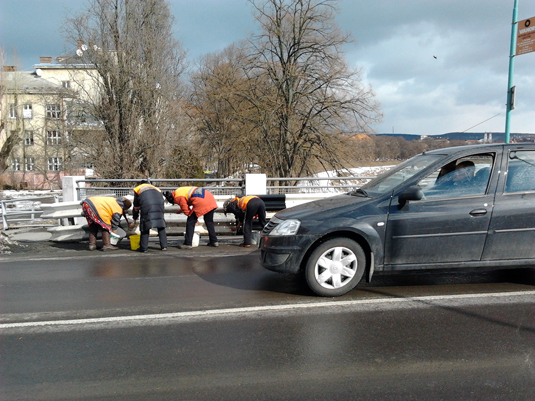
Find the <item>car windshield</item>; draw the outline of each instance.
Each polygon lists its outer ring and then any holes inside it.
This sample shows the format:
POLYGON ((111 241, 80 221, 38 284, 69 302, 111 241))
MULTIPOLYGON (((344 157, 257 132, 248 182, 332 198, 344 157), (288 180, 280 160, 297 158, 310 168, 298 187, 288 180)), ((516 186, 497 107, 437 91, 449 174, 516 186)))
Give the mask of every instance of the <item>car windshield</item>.
POLYGON ((380 175, 353 192, 350 194, 357 195, 362 195, 364 193, 371 196, 384 194, 392 191, 395 187, 414 176, 444 156, 442 155, 435 155, 423 154, 412 158, 396 166, 387 172, 380 175))

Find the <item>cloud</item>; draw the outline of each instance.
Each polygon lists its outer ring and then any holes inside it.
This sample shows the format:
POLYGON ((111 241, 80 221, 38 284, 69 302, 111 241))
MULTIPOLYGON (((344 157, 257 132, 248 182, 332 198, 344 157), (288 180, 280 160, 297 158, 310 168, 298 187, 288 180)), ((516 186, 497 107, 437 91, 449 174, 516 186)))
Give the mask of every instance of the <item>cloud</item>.
MULTIPOLYGON (((397 132, 428 134, 437 134, 449 131, 461 131, 490 118, 487 122, 477 126, 476 130, 503 131, 504 127, 512 11, 513 4, 502 0, 439 1, 377 1, 364 3, 342 0, 343 14, 339 19, 343 29, 351 26, 358 43, 348 50, 347 59, 351 66, 364 66, 366 79, 371 83, 382 104, 384 116, 383 123, 376 127, 378 132, 391 132, 393 126, 397 132)), ((531 88, 517 96, 518 105, 513 117, 511 127, 523 132, 535 132, 535 122, 533 106, 535 99, 532 74, 533 55, 523 55, 526 59, 518 60, 514 75, 518 87, 531 88)))
MULTIPOLYGON (((427 134, 438 134, 450 131, 462 131, 487 119, 491 119, 471 130, 504 131, 505 112, 513 0, 375 0, 371 1, 339 0, 338 7, 341 12, 335 17, 342 30, 352 34, 356 41, 345 48, 347 64, 354 68, 363 67, 363 78, 372 85, 382 105, 384 117, 383 122, 375 127, 378 132, 391 132, 394 125, 396 132, 427 134)), ((57 56, 65 51, 59 29, 70 9, 76 11, 85 7, 87 0, 0 0, 0 43, 9 58, 13 48, 21 60, 23 69, 31 69, 41 56, 57 56)), ((212 52, 219 51, 232 43, 245 39, 257 29, 252 7, 247 0, 172 0, 168 2, 175 19, 176 35, 183 43, 191 60, 212 52)), ((514 83, 517 87, 517 107, 511 114, 511 132, 535 132, 535 78, 533 72, 535 57, 535 52, 514 58, 514 83)), ((535 16, 535 0, 519 0, 518 20, 535 16)))

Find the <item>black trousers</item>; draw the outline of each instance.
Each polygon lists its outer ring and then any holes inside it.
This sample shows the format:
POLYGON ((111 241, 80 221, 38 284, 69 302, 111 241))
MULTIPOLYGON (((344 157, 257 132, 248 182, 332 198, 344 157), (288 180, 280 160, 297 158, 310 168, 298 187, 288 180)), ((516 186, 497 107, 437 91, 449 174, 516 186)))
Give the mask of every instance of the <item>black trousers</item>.
POLYGON ((243 228, 244 240, 244 245, 251 245, 252 235, 252 226, 254 217, 258 215, 259 224, 263 227, 266 225, 266 211, 265 204, 260 198, 255 198, 250 200, 247 204, 245 212, 243 228))
MULTIPOLYGON (((186 232, 185 236, 184 245, 192 245, 192 241, 194 233, 195 226, 198 220, 197 216, 194 212, 187 218, 186 225, 186 232)), ((212 210, 204 215, 204 221, 209 234, 209 242, 214 243, 218 241, 215 230, 214 222, 213 220, 215 209, 212 210)))
MULTIPOLYGON (((150 230, 144 230, 146 231, 141 231, 140 236, 140 250, 146 251, 148 247, 149 237, 150 230)), ((166 248, 167 248, 167 237, 165 227, 160 227, 162 228, 156 228, 158 231, 159 240, 161 249, 166 248)))

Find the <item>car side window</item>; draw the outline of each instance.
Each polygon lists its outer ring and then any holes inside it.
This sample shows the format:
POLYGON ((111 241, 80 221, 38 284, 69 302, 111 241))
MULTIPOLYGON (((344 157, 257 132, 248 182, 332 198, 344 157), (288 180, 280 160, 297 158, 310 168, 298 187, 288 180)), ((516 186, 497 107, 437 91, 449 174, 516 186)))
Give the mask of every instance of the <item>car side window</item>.
POLYGON ((506 180, 505 193, 523 192, 530 191, 535 191, 535 151, 513 151, 509 153, 508 161, 507 178, 506 180))
POLYGON ((465 157, 452 161, 442 166, 426 177, 418 183, 426 199, 431 199, 452 198, 466 196, 484 195, 486 193, 494 161, 494 154, 479 154, 465 157))

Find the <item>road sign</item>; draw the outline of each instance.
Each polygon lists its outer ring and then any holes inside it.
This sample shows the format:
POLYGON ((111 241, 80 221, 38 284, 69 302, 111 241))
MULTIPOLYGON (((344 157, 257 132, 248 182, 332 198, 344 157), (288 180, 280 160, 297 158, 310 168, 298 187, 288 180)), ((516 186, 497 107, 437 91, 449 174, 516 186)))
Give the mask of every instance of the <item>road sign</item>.
POLYGON ((517 23, 517 35, 516 56, 524 54, 535 51, 535 17, 523 20, 517 23))

